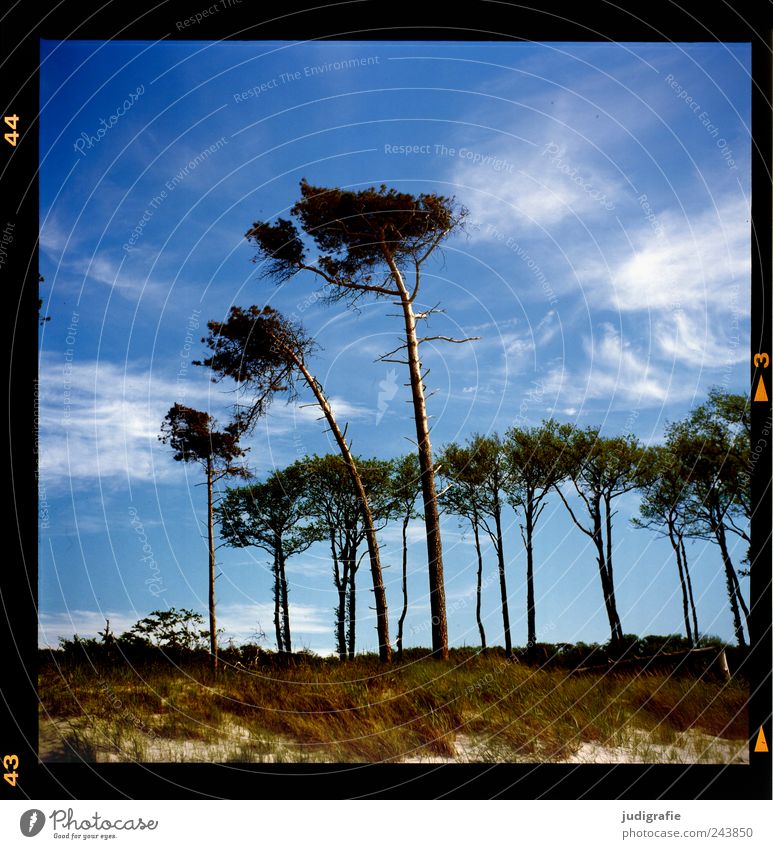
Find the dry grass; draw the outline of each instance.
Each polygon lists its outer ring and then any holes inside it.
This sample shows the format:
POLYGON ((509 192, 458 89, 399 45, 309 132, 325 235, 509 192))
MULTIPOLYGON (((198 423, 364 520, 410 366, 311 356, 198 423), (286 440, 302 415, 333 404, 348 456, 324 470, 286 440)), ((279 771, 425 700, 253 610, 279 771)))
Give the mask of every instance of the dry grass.
POLYGON ((747 740, 746 686, 740 681, 721 682, 664 676, 576 676, 509 663, 495 653, 482 656, 472 651, 456 651, 448 664, 423 658, 383 668, 374 657, 363 656, 350 663, 312 658, 288 666, 273 662, 251 671, 225 668, 216 676, 203 666, 174 667, 155 664, 133 669, 119 664, 102 667, 81 663, 58 668, 56 663, 45 663, 40 673, 41 727, 62 737, 61 746, 40 743, 53 759, 383 762, 411 760, 570 761, 582 746, 617 747, 636 741, 657 760, 660 748, 677 743, 685 731, 736 741, 747 740))

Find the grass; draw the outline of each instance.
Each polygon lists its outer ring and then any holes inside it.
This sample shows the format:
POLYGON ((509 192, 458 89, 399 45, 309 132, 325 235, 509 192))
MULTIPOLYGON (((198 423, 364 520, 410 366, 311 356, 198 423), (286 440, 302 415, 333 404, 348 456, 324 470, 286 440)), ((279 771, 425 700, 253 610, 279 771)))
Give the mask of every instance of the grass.
POLYGON ((723 682, 691 677, 570 675, 566 671, 541 669, 505 660, 496 650, 481 656, 472 650, 455 650, 446 664, 412 654, 410 659, 385 668, 369 655, 344 664, 334 659, 306 658, 289 665, 271 659, 252 671, 225 666, 216 676, 205 666, 152 663, 141 666, 45 662, 40 671, 41 728, 55 726, 74 760, 137 760, 391 762, 406 760, 559 761, 572 759, 582 746, 625 747, 635 759, 649 762, 674 759, 674 747, 685 747, 689 734, 695 761, 726 758, 713 744, 697 746, 698 734, 730 741, 747 740, 747 686, 740 680, 723 682))

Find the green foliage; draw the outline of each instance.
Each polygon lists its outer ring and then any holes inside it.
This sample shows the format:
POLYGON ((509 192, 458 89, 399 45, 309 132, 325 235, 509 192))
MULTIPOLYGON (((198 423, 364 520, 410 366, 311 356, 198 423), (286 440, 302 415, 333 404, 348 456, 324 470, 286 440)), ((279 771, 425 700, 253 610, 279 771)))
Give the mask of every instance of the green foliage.
POLYGON ((304 471, 297 463, 282 470, 275 471, 264 482, 237 488, 229 488, 216 509, 215 514, 221 526, 221 535, 226 544, 235 547, 256 546, 274 556, 280 546, 285 558, 303 552, 314 542, 324 538, 320 524, 307 520, 306 483, 304 471))
POLYGON ((496 517, 501 508, 501 493, 507 479, 506 461, 500 438, 495 434, 488 437, 473 433, 464 446, 452 443, 444 447, 439 457, 440 473, 444 483, 444 491, 439 501, 447 511, 472 520, 474 516, 493 538, 496 534, 487 521, 496 517))
POLYGON ((684 503, 692 518, 691 525, 694 535, 709 538, 714 536, 718 525, 723 524, 731 531, 749 540, 746 526, 751 517, 751 496, 749 484, 750 428, 748 401, 744 396, 728 394, 713 389, 706 403, 696 406, 685 419, 670 424, 666 431, 666 450, 673 466, 686 471, 684 503))
POLYGON ((505 488, 508 501, 515 510, 530 510, 538 515, 542 501, 553 487, 561 481, 566 473, 565 452, 566 446, 560 426, 553 420, 548 420, 539 427, 526 428, 512 427, 506 431, 502 446, 506 472, 505 488))
POLYGON ((181 650, 193 650, 206 648, 209 632, 200 628, 204 620, 201 615, 189 609, 171 609, 154 611, 133 626, 128 633, 152 646, 164 649, 181 650))
POLYGON ((414 508, 422 492, 421 471, 418 457, 414 452, 397 458, 391 461, 391 476, 389 481, 388 490, 396 514, 413 518, 418 518, 421 514, 414 508))
MULTIPOLYGON (((323 523, 327 530, 353 531, 358 542, 365 538, 365 528, 361 503, 348 468, 342 457, 337 454, 317 455, 302 458, 289 467, 303 480, 303 508, 307 515, 323 523)), ((393 500, 391 496, 392 477, 392 462, 375 458, 367 459, 355 457, 355 462, 375 522, 385 523, 393 513, 393 500)))

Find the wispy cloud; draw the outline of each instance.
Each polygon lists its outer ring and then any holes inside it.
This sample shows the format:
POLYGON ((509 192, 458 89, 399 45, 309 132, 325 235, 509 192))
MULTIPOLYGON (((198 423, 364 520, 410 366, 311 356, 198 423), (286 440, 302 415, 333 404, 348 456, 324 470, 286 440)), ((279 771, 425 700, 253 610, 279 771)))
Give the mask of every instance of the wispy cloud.
POLYGON ((609 323, 601 323, 599 336, 586 337, 584 345, 588 365, 577 368, 557 364, 550 367, 543 381, 543 390, 547 400, 554 400, 555 408, 565 408, 567 413, 573 414, 578 406, 590 400, 604 399, 611 409, 620 405, 638 407, 659 406, 667 402, 689 399, 692 395, 690 387, 675 379, 667 368, 651 360, 646 349, 627 338, 615 327, 609 323))

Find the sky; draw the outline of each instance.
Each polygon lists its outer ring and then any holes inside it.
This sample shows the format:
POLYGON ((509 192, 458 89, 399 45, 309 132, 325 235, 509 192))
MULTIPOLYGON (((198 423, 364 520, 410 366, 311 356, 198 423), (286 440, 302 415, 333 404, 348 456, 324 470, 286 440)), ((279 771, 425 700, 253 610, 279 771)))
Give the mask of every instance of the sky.
MULTIPOLYGON (((199 466, 177 463, 158 437, 162 417, 175 401, 208 411, 224 423, 237 396, 191 361, 203 355, 207 320, 223 320, 232 305, 269 304, 302 322, 320 346, 311 363, 358 455, 391 458, 412 450, 413 427, 405 367, 377 360, 399 344, 400 321, 388 301, 363 300, 358 311, 323 302, 315 275, 300 275, 278 287, 264 278, 244 234, 255 221, 288 216, 301 182, 358 189, 385 184, 410 193, 433 192, 455 198, 467 211, 465 231, 454 234, 426 265, 416 309, 441 308, 428 322, 429 335, 480 336, 468 344, 425 343, 433 447, 552 418, 657 444, 668 426, 704 400, 710 387, 747 393, 750 304, 750 50, 748 44, 271 42, 40 42, 40 268, 47 321, 40 328, 39 643, 56 645, 60 636, 95 636, 107 617, 118 634, 151 611, 176 606, 207 612, 206 495, 199 466)), ((540 520, 535 539, 537 638, 544 642, 606 641, 609 632, 592 545, 554 495, 540 520)), ((614 561, 619 612, 625 633, 675 633, 683 628, 676 564, 668 541, 632 527, 638 496, 618 498, 614 529, 614 561)), ((236 644, 272 632, 272 581, 265 553, 221 546, 218 550, 218 624, 236 644)), ((337 450, 306 393, 291 404, 279 397, 249 440, 249 465, 259 478, 306 455, 337 450)), ((329 551, 322 543, 287 561, 294 646, 328 654, 334 649, 334 589, 329 551)), ((443 517, 443 541, 450 643, 475 646, 475 558, 471 530, 453 517, 443 517)), ((732 624, 718 549, 707 541, 688 544, 700 631, 732 640, 732 624)), ((410 525, 408 645, 430 645, 426 549, 421 522, 410 525)), ((517 516, 507 507, 503 528, 513 643, 526 643, 525 560, 517 516)), ((401 603, 399 525, 380 534, 393 640, 401 603)), ((483 615, 489 644, 503 644, 496 560, 488 547, 484 563, 483 615)), ((378 649, 366 567, 358 574, 358 650, 378 649)), ((737 567, 745 547, 733 540, 737 567)))

